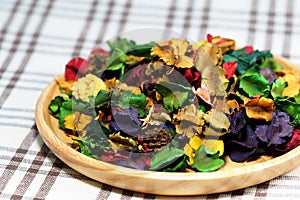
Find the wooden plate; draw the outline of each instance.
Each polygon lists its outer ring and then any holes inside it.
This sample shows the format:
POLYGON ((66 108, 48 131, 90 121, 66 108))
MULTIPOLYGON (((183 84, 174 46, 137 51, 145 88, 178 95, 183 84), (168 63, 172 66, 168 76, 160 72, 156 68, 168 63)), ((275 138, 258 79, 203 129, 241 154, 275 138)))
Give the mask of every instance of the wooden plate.
MULTIPOLYGON (((210 172, 206 173, 202 172, 157 172, 137 170, 114 165, 90 158, 74 150, 66 144, 71 141, 59 128, 57 119, 51 116, 48 111, 48 106, 50 102, 56 95, 60 94, 56 83, 52 82, 42 93, 36 105, 36 120, 37 126, 44 141, 54 154, 65 163, 75 170, 95 180, 117 187, 140 192, 164 195, 195 195, 217 193, 229 191, 243 188, 258 184, 267 181, 285 173, 294 168, 300 164, 300 146, 289 152, 279 157, 274 158, 263 156, 257 160, 252 162, 239 163, 235 163, 226 158, 226 165, 216 172, 210 172)), ((291 64, 283 58, 276 58, 279 63, 287 68, 298 68, 291 64)))

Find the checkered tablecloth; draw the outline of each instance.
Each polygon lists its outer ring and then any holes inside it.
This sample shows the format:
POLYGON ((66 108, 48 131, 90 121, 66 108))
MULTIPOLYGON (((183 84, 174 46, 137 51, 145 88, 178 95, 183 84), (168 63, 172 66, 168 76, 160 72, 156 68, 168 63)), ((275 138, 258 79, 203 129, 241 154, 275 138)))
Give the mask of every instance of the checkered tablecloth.
MULTIPOLYGON (((188 38, 195 41, 205 38, 207 33, 236 39, 238 46, 251 45, 258 49, 270 49, 275 55, 284 56, 300 66, 300 1, 294 0, 198 0, 152 0, 148 1, 136 0, 6 0, 0 0, 0 177, 0 199, 113 199, 177 199, 173 197, 166 197, 149 194, 144 194, 120 189, 94 181, 74 171, 53 155, 43 142, 36 127, 34 111, 36 102, 41 92, 53 79, 54 75, 62 74, 66 63, 74 56, 80 56, 85 57, 96 44, 121 32, 142 28, 152 28, 169 29, 184 35, 188 38)), ((256 186, 226 193, 192 197, 176 197, 181 199, 300 199, 300 167, 275 179, 256 186)))

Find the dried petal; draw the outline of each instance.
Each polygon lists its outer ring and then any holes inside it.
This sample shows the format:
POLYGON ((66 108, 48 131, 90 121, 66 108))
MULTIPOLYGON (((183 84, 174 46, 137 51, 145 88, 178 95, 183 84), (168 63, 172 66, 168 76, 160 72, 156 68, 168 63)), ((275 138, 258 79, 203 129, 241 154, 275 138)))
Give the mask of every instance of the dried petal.
POLYGON ((293 149, 299 146, 300 144, 300 129, 294 129, 292 133, 292 135, 289 141, 286 145, 286 151, 292 150, 293 149))
POLYGON ((219 156, 222 156, 224 152, 224 142, 221 140, 210 139, 206 139, 205 141, 204 139, 204 143, 205 147, 215 152, 219 152, 219 156))
POLYGON ((269 68, 262 68, 264 69, 260 69, 259 72, 267 81, 269 81, 270 84, 272 84, 276 79, 275 73, 269 68))
POLYGON ((246 113, 249 118, 268 121, 272 120, 273 116, 274 106, 274 102, 273 100, 268 98, 258 96, 253 99, 244 99, 244 105, 246 109, 246 113))
POLYGON ((292 127, 288 124, 290 120, 289 116, 284 112, 279 111, 278 113, 274 112, 272 114, 274 115, 273 120, 272 120, 270 125, 257 125, 256 128, 255 133, 260 140, 268 144, 268 146, 273 145, 279 145, 284 144, 287 140, 292 134, 292 127))
POLYGON ((236 162, 243 162, 254 156, 258 146, 258 141, 254 132, 254 131, 249 128, 248 127, 245 133, 244 131, 245 136, 243 138, 229 139, 231 140, 227 141, 227 144, 229 148, 229 155, 230 159, 236 162))
POLYGON ((237 109, 235 110, 239 110, 240 107, 238 102, 234 99, 232 100, 227 100, 226 102, 226 106, 225 110, 226 114, 230 114, 234 111, 233 110, 237 109))
POLYGON ((88 61, 85 59, 78 57, 79 58, 74 58, 69 61, 66 65, 65 72, 65 77, 66 81, 75 80, 83 74, 79 74, 82 72, 88 67, 88 61))
POLYGON ((205 84, 201 84, 201 85, 196 91, 194 87, 192 87, 192 89, 193 93, 197 95, 199 97, 205 102, 209 105, 213 106, 212 102, 211 104, 210 94, 209 90, 205 84))
POLYGON ((233 134, 237 135, 239 136, 246 123, 245 118, 245 113, 242 111, 238 111, 237 109, 233 109, 233 110, 230 115, 227 115, 228 118, 230 122, 230 133, 233 134))
POLYGON ((222 64, 224 65, 222 65, 224 69, 226 72, 225 76, 228 80, 229 79, 233 76, 238 65, 238 63, 236 62, 232 62, 226 63, 226 62, 222 64))

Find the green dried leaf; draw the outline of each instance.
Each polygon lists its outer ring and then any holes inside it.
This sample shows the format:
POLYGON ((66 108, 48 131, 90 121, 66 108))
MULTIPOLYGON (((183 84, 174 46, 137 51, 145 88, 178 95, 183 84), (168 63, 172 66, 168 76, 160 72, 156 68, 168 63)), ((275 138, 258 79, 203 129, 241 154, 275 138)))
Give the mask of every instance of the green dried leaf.
POLYGON ((286 98, 277 98, 275 101, 276 110, 277 109, 286 112, 290 117, 293 121, 290 123, 295 126, 299 126, 300 124, 300 104, 293 102, 290 100, 286 98))
POLYGON ((191 89, 178 84, 165 82, 162 82, 157 85, 156 86, 156 90, 163 98, 163 100, 164 108, 170 112, 172 112, 183 106, 183 104, 188 98, 191 92, 191 89))
POLYGON ((145 117, 147 114, 144 108, 147 104, 147 100, 145 95, 143 94, 135 94, 131 91, 130 90, 126 90, 120 96, 114 97, 119 100, 118 102, 114 102, 114 105, 119 107, 123 109, 129 108, 133 108, 137 110, 139 114, 139 117, 145 117))
POLYGON ((128 40, 124 38, 117 38, 115 42, 108 42, 108 44, 112 50, 117 49, 118 49, 124 52, 125 54, 130 55, 142 57, 146 57, 148 58, 153 57, 150 55, 151 49, 151 48, 155 46, 155 42, 151 42, 144 44, 139 44, 141 45, 136 44, 136 42, 132 40, 128 40))
POLYGON ((300 93, 294 97, 295 102, 298 104, 300 104, 300 93))
POLYGON ((277 63, 273 57, 265 59, 263 63, 259 66, 260 69, 265 68, 270 68, 272 71, 281 70, 283 69, 283 67, 277 63))
POLYGON ((259 51, 257 50, 249 54, 246 53, 246 48, 242 48, 242 49, 231 51, 229 51, 224 54, 224 58, 223 62, 230 62, 237 61, 238 63, 237 69, 236 70, 236 74, 239 76, 243 75, 248 69, 255 69, 260 66, 260 62, 261 64, 265 59, 273 57, 270 51, 259 51))
POLYGON ((252 97, 256 95, 262 95, 267 91, 270 89, 269 84, 269 83, 260 73, 255 70, 250 69, 241 77, 240 82, 239 88, 243 89, 244 92, 250 97, 252 97))
POLYGON ((182 171, 188 166, 187 163, 187 156, 182 156, 184 157, 180 160, 182 161, 178 161, 177 164, 176 162, 174 166, 170 166, 163 170, 163 172, 169 172, 182 171))
POLYGON ((59 117, 60 113, 60 107, 62 107, 62 104, 70 99, 68 98, 66 98, 61 96, 57 96, 52 100, 51 101, 48 107, 49 109, 50 114, 54 116, 55 117, 59 117))
POLYGON ((275 99, 279 97, 282 97, 283 92, 286 87, 288 86, 287 82, 282 81, 282 80, 283 79, 279 78, 277 79, 276 79, 272 85, 271 92, 272 97, 275 99))
POLYGON ((179 160, 183 155, 184 157, 184 151, 181 149, 172 147, 164 146, 161 151, 157 152, 154 156, 151 161, 151 165, 149 169, 152 170, 161 170, 173 164, 179 160))
POLYGON ((117 38, 116 41, 112 42, 108 41, 108 44, 112 50, 117 49, 118 49, 126 53, 127 52, 131 49, 135 47, 136 45, 135 41, 131 40, 128 40, 124 38, 117 38))
POLYGON ((110 104, 111 98, 111 92, 104 90, 100 90, 95 98, 95 102, 94 103, 97 108, 101 108, 103 107, 107 108, 110 104))
POLYGON ((194 163, 192 166, 192 168, 194 168, 202 172, 209 172, 214 171, 218 169, 225 164, 224 160, 220 159, 218 155, 219 155, 218 152, 214 152, 204 147, 206 146, 202 145, 196 150, 195 154, 194 163))
POLYGON ((48 107, 49 109, 50 114, 57 118, 58 118, 59 122, 60 128, 64 130, 65 129, 64 124, 64 120, 65 116, 66 116, 73 113, 72 108, 72 101, 71 99, 59 96, 56 96, 50 103, 48 107))

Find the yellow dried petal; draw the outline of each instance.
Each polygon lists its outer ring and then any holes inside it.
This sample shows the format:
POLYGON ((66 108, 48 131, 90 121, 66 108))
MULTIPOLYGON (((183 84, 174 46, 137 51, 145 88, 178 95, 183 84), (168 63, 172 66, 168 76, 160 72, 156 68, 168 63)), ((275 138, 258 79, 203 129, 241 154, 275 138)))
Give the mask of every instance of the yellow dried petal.
POLYGON ((283 81, 288 83, 288 86, 284 89, 283 94, 283 96, 292 97, 296 96, 297 95, 298 95, 300 88, 299 80, 297 76, 297 75, 289 73, 287 74, 283 77, 282 78, 283 81))
POLYGON ((196 136, 192 137, 189 142, 189 144, 194 151, 195 151, 199 148, 202 143, 203 145, 203 139, 198 136, 197 134, 196 136))
POLYGON ((232 110, 237 109, 238 111, 240 107, 238 102, 234 99, 232 100, 230 100, 226 101, 226 106, 225 111, 227 114, 231 114, 230 109, 234 109, 232 110))
POLYGON ((204 145, 209 149, 216 152, 219 152, 219 156, 222 156, 224 152, 224 142, 222 140, 206 139, 208 140, 204 140, 204 145))
POLYGON ((189 166, 190 165, 191 166, 194 162, 194 151, 189 144, 186 144, 184 147, 184 151, 186 156, 187 155, 189 159, 187 162, 189 166))
POLYGON ((68 81, 67 82, 63 76, 55 76, 55 80, 57 83, 63 90, 68 91, 72 91, 73 86, 74 82, 73 80, 68 81))
POLYGON ((90 123, 93 118, 93 117, 88 115, 82 114, 78 112, 73 113, 75 114, 75 129, 76 131, 81 132, 85 131, 86 128, 89 123, 90 125, 90 123))
POLYGON ((64 126, 65 128, 70 130, 75 131, 75 114, 71 114, 67 115, 64 119, 64 126))
POLYGON ((244 99, 244 102, 247 116, 250 118, 261 120, 269 121, 272 120, 273 116, 272 112, 274 111, 274 102, 273 100, 268 98, 258 96, 253 99, 244 99))

